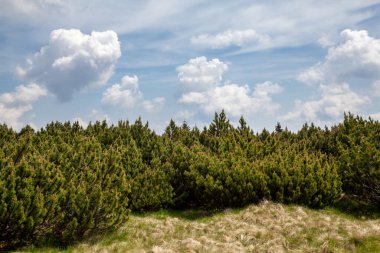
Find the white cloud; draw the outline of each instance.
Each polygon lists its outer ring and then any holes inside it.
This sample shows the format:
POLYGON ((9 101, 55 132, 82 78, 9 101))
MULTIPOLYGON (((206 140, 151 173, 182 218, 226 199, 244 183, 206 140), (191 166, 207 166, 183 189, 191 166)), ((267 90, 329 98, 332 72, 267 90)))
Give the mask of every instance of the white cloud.
POLYGON ((103 93, 102 103, 106 104, 117 105, 128 108, 132 108, 138 103, 142 100, 143 96, 139 90, 138 83, 138 76, 131 76, 125 75, 122 79, 120 84, 114 84, 103 93))
MULTIPOLYGON (((219 3, 211 1, 176 1, 170 0, 158 3, 154 1, 127 1, 111 0, 106 2, 96 1, 59 1, 69 6, 61 11, 55 6, 44 7, 38 4, 39 11, 33 11, 34 7, 26 11, 16 11, 8 6, 18 2, 34 4, 43 0, 0 0, 1 4, 0 13, 4 20, 0 25, 5 41, 2 46, 2 55, 5 51, 10 57, 0 57, 3 61, 3 69, 13 67, 30 46, 44 44, 44 34, 58 27, 77 27, 84 31, 112 29, 120 35, 128 34, 128 42, 123 43, 131 44, 136 54, 128 54, 128 62, 141 62, 141 67, 151 64, 153 58, 167 59, 158 64, 166 64, 174 61, 183 53, 189 55, 194 53, 189 42, 189 38, 202 34, 214 35, 229 28, 233 31, 254 28, 259 34, 268 34, 273 42, 273 47, 291 47, 313 43, 325 33, 329 36, 346 27, 358 27, 362 24, 371 29, 375 26, 360 22, 376 15, 376 10, 368 7, 379 2, 371 0, 355 1, 322 1, 272 2, 247 2, 235 1, 219 3), (172 57, 166 52, 164 57, 161 50, 164 46, 177 53, 172 57), (138 36, 134 38, 133 32, 137 32, 138 36), (9 46, 13 51, 6 51, 9 46), (294 14, 295 9, 300 11, 294 14)), ((269 72, 277 74, 278 70, 270 68, 269 72)))
POLYGON ((201 111, 206 114, 212 114, 223 109, 229 114, 234 117, 255 113, 260 110, 272 113, 279 107, 278 104, 273 103, 270 95, 283 91, 279 85, 268 82, 257 84, 252 92, 248 85, 242 85, 226 83, 222 84, 223 77, 223 73, 228 69, 227 65, 218 59, 208 60, 203 56, 192 59, 190 59, 188 63, 177 68, 178 73, 178 78, 181 84, 186 86, 178 102, 189 105, 197 105, 201 111))
POLYGON ((74 92, 82 90, 86 88, 105 84, 113 73, 114 66, 121 55, 120 44, 116 33, 112 31, 98 32, 92 32, 91 35, 83 34, 80 30, 72 29, 68 30, 62 29, 51 31, 49 45, 45 46, 29 60, 28 66, 23 69, 18 68, 18 72, 23 74, 24 78, 32 80, 46 86, 49 91, 56 95, 59 100, 63 102, 70 100, 74 92))
POLYGON ((340 33, 341 40, 335 47, 330 47, 324 61, 316 64, 305 71, 298 76, 298 80, 309 85, 314 85, 318 87, 318 94, 319 98, 302 101, 295 101, 295 109, 281 118, 288 121, 297 119, 318 122, 322 124, 338 120, 342 117, 344 112, 363 113, 361 109, 363 106, 371 102, 371 97, 380 96, 380 40, 369 36, 367 31, 363 30, 357 31, 346 29, 340 33), (357 83, 357 78, 362 80, 362 90, 367 90, 366 95, 360 94, 351 89, 348 83, 357 83))
POLYGON ((71 122, 74 123, 74 122, 78 122, 80 126, 84 127, 82 128, 87 128, 88 124, 89 123, 80 117, 75 117, 73 118, 72 118, 71 122))
POLYGON ((191 119, 195 116, 195 112, 190 110, 184 109, 186 110, 182 110, 178 111, 174 117, 176 121, 180 122, 187 121, 191 119))
MULTIPOLYGON (((378 0, 346 1, 342 0, 323 2, 304 1, 300 2, 250 2, 243 1, 231 2, 213 2, 201 0, 186 1, 168 0, 158 3, 154 1, 130 1, 110 0, 106 3, 102 1, 44 0, 0 0, 3 8, 0 9, 0 14, 12 16, 19 19, 26 18, 26 22, 38 23, 39 19, 50 22, 55 21, 55 26, 63 27, 75 23, 80 27, 86 26, 86 29, 97 27, 104 29, 108 27, 117 28, 117 31, 129 32, 148 27, 170 29, 177 26, 183 33, 185 28, 199 29, 200 24, 204 27, 208 28, 216 26, 225 30, 229 28, 236 29, 255 27, 256 30, 280 31, 284 33, 289 32, 297 34, 306 30, 311 34, 315 31, 329 31, 338 26, 350 26, 376 14, 376 10, 370 11, 366 8, 379 2, 378 0), (60 14, 58 17, 51 15, 51 11, 60 14), (293 9, 299 9, 296 16, 293 9), (222 13, 224 15, 216 15, 222 13)), ((299 39, 292 36, 288 39, 299 39)), ((49 26, 49 22, 43 25, 49 26)))
POLYGON ((263 83, 257 84, 254 90, 254 94, 256 98, 257 97, 265 98, 269 96, 269 94, 273 94, 282 92, 283 88, 279 85, 268 81, 263 83))
POLYGON ((367 31, 363 30, 357 31, 347 29, 341 32, 341 43, 334 47, 329 48, 328 54, 325 58, 324 62, 315 65, 299 75, 297 79, 308 84, 319 83, 335 83, 346 82, 352 78, 361 78, 367 80, 374 81, 380 79, 380 40, 369 36, 367 31))
POLYGON ((165 102, 165 97, 157 97, 150 100, 144 100, 143 93, 139 89, 139 80, 136 75, 132 76, 125 75, 122 79, 120 84, 115 84, 108 88, 103 94, 102 99, 102 103, 117 106, 128 108, 133 108, 137 106, 142 106, 146 111, 151 112, 156 111, 162 109, 165 102))
POLYGON ((108 123, 112 122, 111 121, 111 119, 108 114, 103 113, 98 111, 99 110, 93 109, 89 115, 87 121, 92 122, 98 121, 102 121, 104 120, 108 123))
POLYGON ((0 103, 8 104, 17 103, 31 103, 37 100, 41 97, 47 95, 47 90, 40 86, 34 83, 29 84, 25 86, 26 85, 20 85, 16 87, 14 92, 12 92, 0 94, 0 103))
POLYGON ((297 79, 300 81, 309 85, 314 85, 312 84, 323 82, 325 77, 325 75, 321 68, 320 69, 320 64, 318 64, 310 68, 298 75, 297 79))
MULTIPOLYGON (((375 8, 370 9, 371 5, 378 4, 379 0, 346 1, 342 0, 321 2, 305 1, 286 1, 266 2, 247 1, 219 2, 199 0, 188 1, 168 0, 159 2, 153 1, 110 0, 106 2, 102 1, 81 1, 67 0, 63 1, 45 0, 0 0, 0 16, 4 17, 1 26, 2 35, 11 41, 16 33, 19 41, 28 36, 28 42, 41 43, 41 37, 49 31, 58 27, 76 27, 88 32, 93 29, 104 30, 112 29, 119 34, 130 34, 136 32, 143 34, 148 34, 153 31, 159 34, 171 34, 172 36, 162 39, 160 35, 159 41, 148 36, 144 43, 137 43, 136 49, 154 48, 162 52, 165 48, 169 48, 173 51, 187 51, 189 46, 189 38, 202 34, 209 34, 214 35, 222 31, 244 31, 254 28, 257 33, 270 35, 272 48, 306 45, 314 42, 328 31, 333 34, 338 31, 347 27, 354 27, 361 22, 377 15, 375 8), (294 9, 299 10, 295 16, 294 9)), ((147 58, 143 60, 139 56, 142 65, 153 64, 149 53, 147 58)), ((23 42, 21 48, 16 48, 14 53, 20 52, 25 47, 23 42)), ((258 50, 254 46, 252 50, 258 50)), ((3 58, 6 63, 8 59, 3 58)))
POLYGON ((328 48, 333 46, 334 44, 334 43, 328 36, 324 35, 323 35, 318 39, 318 43, 324 48, 328 48))
POLYGON ((254 45, 258 47, 269 47, 270 39, 268 35, 264 35, 257 33, 254 29, 240 30, 233 30, 229 29, 221 33, 215 34, 217 35, 202 34, 191 38, 191 41, 193 44, 202 46, 209 47, 216 49, 224 48, 232 46, 237 46, 242 47, 248 45, 254 45))
POLYGON ((196 58, 190 59, 188 63, 177 67, 178 77, 179 81, 181 82, 182 86, 185 91, 204 91, 210 88, 215 87, 221 82, 223 74, 228 68, 227 64, 224 63, 218 59, 212 59, 209 62, 205 56, 201 56, 196 58))
POLYGON ((376 112, 378 113, 374 113, 369 115, 372 119, 380 121, 380 112, 376 112))
POLYGON ((108 115, 108 114, 101 110, 100 111, 96 109, 92 109, 92 110, 83 116, 77 116, 70 119, 71 123, 78 122, 80 126, 84 127, 82 128, 87 128, 89 124, 93 124, 98 121, 99 122, 106 121, 106 122, 108 125, 116 123, 110 119, 112 118, 108 115))
POLYGON ((64 1, 58 0, 12 0, 8 1, 6 0, 2 0, 1 2, 4 8, 5 8, 12 12, 13 11, 17 13, 34 15, 40 13, 45 10, 55 10, 64 7, 64 1))
POLYGON ((378 81, 375 81, 372 85, 373 92, 371 93, 375 96, 376 96, 380 97, 380 80, 376 80, 378 81))
POLYGON ((165 102, 165 98, 163 97, 157 97, 151 100, 146 100, 142 102, 143 107, 146 111, 151 112, 157 111, 161 109, 162 109, 163 106, 165 102))
POLYGON ((369 96, 363 96, 351 90, 347 83, 340 84, 322 85, 319 87, 320 98, 304 101, 297 100, 294 106, 294 110, 281 117, 282 120, 288 121, 299 120, 317 123, 318 122, 328 122, 332 120, 335 121, 342 117, 343 113, 346 112, 358 113, 360 111, 360 107, 370 102, 369 96))
POLYGON ((266 82, 261 84, 257 84, 252 93, 248 85, 241 86, 236 84, 227 84, 220 86, 201 92, 191 92, 183 94, 179 101, 180 103, 198 105, 203 112, 207 114, 212 114, 217 111, 221 111, 223 108, 230 116, 237 117, 241 115, 248 115, 263 111, 268 113, 272 113, 279 108, 279 105, 273 102, 270 95, 276 93, 281 92, 282 88, 278 84, 274 84, 269 82, 266 82))
POLYGON ((32 103, 38 100, 39 98, 47 95, 47 90, 33 83, 28 85, 21 85, 16 87, 14 92, 9 92, 0 94, 0 122, 5 123, 17 129, 21 128, 24 124, 19 120, 25 113, 33 110, 32 103))
POLYGON ((4 104, 0 103, 0 121, 1 123, 5 123, 10 126, 11 126, 16 129, 17 129, 21 128, 23 124, 19 121, 22 116, 27 112, 33 109, 31 105, 27 105, 12 107, 10 107, 4 104))

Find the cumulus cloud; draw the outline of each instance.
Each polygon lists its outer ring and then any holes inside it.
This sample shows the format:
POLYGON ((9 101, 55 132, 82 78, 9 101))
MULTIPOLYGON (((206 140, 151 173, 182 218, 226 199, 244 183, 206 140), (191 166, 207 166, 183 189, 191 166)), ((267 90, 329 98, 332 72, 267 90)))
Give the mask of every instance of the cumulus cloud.
POLYGON ((218 59, 212 59, 209 62, 205 56, 202 56, 191 59, 185 64, 178 67, 177 66, 178 78, 184 90, 199 91, 204 91, 210 88, 215 87, 219 84, 222 80, 223 73, 228 70, 228 66, 224 63, 218 59))
POLYGON ((34 83, 29 84, 25 86, 26 85, 20 85, 16 87, 14 92, 4 93, 0 94, 0 103, 8 104, 17 103, 22 103, 26 104, 31 103, 37 100, 41 97, 47 95, 47 90, 40 86, 34 83))
POLYGON ((229 114, 236 117, 258 112, 258 110, 272 113, 279 108, 278 104, 273 103, 270 95, 276 93, 281 92, 282 88, 278 84, 274 84, 270 82, 266 82, 261 84, 257 84, 253 92, 248 85, 227 84, 220 86, 201 92, 191 92, 183 94, 179 100, 180 103, 198 105, 203 112, 207 114, 211 114, 217 111, 221 111, 223 109, 229 114))
POLYGON ((32 83, 28 85, 20 85, 16 87, 14 92, 9 92, 0 94, 0 122, 5 123, 17 129, 21 128, 23 124, 20 119, 25 113, 33 110, 32 103, 38 100, 39 98, 47 95, 47 90, 36 84, 32 83))
POLYGON ((97 32, 92 32, 90 35, 84 34, 79 30, 73 29, 68 30, 62 29, 51 31, 49 43, 45 46, 29 60, 27 68, 18 68, 18 72, 25 78, 46 86, 48 90, 56 96, 62 103, 70 100, 74 92, 87 88, 100 85, 105 84, 113 73, 114 67, 119 57, 121 56, 120 45, 117 34, 113 31, 97 32))
POLYGON ((246 45, 255 45, 261 47, 265 47, 269 46, 270 40, 269 36, 260 34, 256 32, 256 31, 252 29, 242 30, 230 30, 230 29, 221 33, 215 34, 217 35, 202 34, 191 38, 191 42, 194 44, 212 48, 217 49, 224 48, 232 46, 237 46, 242 47, 246 45))
POLYGON ((151 100, 144 100, 143 93, 139 89, 139 80, 136 75, 132 76, 125 75, 121 80, 120 84, 115 84, 108 88, 103 94, 102 99, 102 103, 116 106, 120 106, 126 108, 133 108, 137 106, 142 106, 146 111, 151 112, 159 110, 164 106, 165 98, 161 97, 157 97, 151 100))
POLYGON ((358 113, 360 111, 360 107, 370 102, 370 98, 367 96, 362 96, 352 90, 346 82, 341 84, 321 85, 319 89, 320 94, 319 98, 306 101, 303 102, 298 99, 295 103, 294 110, 280 118, 283 120, 288 121, 299 119, 316 122, 328 122, 332 120, 335 120, 342 116, 344 112, 358 113))
POLYGON ((346 29, 340 33, 341 40, 336 46, 330 47, 324 61, 316 64, 300 74, 298 78, 299 81, 318 88, 317 93, 318 98, 302 101, 295 101, 295 109, 281 118, 288 121, 297 119, 318 122, 322 124, 335 121, 342 117, 343 112, 362 113, 361 108, 365 105, 371 102, 371 97, 380 96, 380 40, 369 36, 368 32, 364 30, 357 31, 346 29), (349 83, 357 83, 358 79, 362 80, 361 85, 363 90, 372 90, 364 95, 352 90, 349 83))
POLYGON ((120 84, 114 84, 103 93, 102 103, 107 104, 116 105, 120 105, 127 108, 132 108, 142 99, 143 95, 139 90, 138 83, 138 76, 131 76, 125 75, 122 79, 120 84))
POLYGON ((380 80, 380 40, 369 36, 367 31, 363 30, 358 31, 347 29, 341 32, 341 41, 336 47, 330 47, 324 61, 313 66, 298 76, 298 79, 303 82, 309 84, 330 83, 338 83, 345 82, 352 78, 360 78, 371 81, 376 80, 380 80))
POLYGON ((259 111, 259 109, 268 112, 274 112, 279 106, 273 102, 270 95, 283 91, 279 85, 268 82, 256 85, 252 92, 248 85, 242 85, 227 83, 222 84, 223 77, 223 73, 228 69, 227 65, 218 59, 213 59, 208 61, 206 57, 198 57, 193 59, 190 59, 188 63, 177 68, 179 82, 183 85, 187 86, 178 101, 183 104, 194 105, 198 106, 203 113, 210 114, 223 109, 232 116, 239 116, 243 114, 251 114, 259 111))
POLYGON ((8 125, 14 127, 12 128, 18 129, 22 127, 22 123, 19 120, 25 113, 33 109, 31 105, 23 105, 12 107, 10 107, 4 104, 0 103, 0 122, 5 123, 8 125))

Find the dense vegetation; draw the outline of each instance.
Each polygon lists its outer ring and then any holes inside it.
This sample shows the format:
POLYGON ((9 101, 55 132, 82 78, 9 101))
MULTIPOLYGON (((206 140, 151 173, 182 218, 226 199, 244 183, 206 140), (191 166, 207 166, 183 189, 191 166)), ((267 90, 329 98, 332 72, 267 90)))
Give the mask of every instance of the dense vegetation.
POLYGON ((116 227, 127 219, 130 211, 141 211, 169 207, 175 208, 196 207, 213 209, 242 206, 265 199, 278 202, 300 204, 315 208, 323 207, 331 204, 339 198, 343 192, 357 197, 364 201, 380 205, 380 122, 347 114, 343 122, 331 128, 322 129, 313 125, 305 125, 296 133, 283 129, 279 123, 272 133, 264 129, 261 133, 254 133, 242 117, 237 128, 231 125, 224 112, 215 115, 213 122, 202 130, 191 128, 185 123, 180 126, 171 121, 162 135, 158 135, 139 119, 132 124, 125 120, 110 126, 105 122, 97 122, 84 129, 77 123, 51 123, 37 132, 27 126, 17 133, 5 125, 0 125, 0 249, 33 242, 42 238, 48 238, 62 244, 68 244, 94 232, 116 227))

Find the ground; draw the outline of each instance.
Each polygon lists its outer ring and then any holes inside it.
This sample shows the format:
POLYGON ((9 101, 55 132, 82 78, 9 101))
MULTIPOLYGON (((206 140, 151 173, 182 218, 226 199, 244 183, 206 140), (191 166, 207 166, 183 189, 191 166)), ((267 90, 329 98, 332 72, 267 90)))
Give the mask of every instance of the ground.
POLYGON ((241 209, 229 209, 219 212, 210 212, 190 210, 184 211, 169 211, 165 210, 146 214, 134 214, 126 224, 114 232, 104 235, 98 235, 65 249, 50 247, 28 247, 18 252, 152 252, 156 253, 169 252, 303 252, 380 252, 380 219, 376 217, 352 216, 331 208, 322 210, 314 210, 298 206, 279 204, 265 201, 258 205, 254 205, 241 209))

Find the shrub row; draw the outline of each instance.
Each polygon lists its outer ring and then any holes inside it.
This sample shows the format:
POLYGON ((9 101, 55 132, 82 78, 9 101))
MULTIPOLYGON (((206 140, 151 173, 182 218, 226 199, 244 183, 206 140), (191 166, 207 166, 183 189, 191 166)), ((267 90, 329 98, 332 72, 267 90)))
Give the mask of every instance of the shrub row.
POLYGON ((273 133, 266 130, 255 134, 242 117, 237 128, 233 127, 223 112, 215 115, 214 121, 201 131, 196 126, 192 129, 185 123, 178 127, 172 120, 162 135, 158 135, 139 119, 132 125, 126 120, 110 126, 103 122, 97 122, 84 129, 77 123, 52 123, 37 132, 27 126, 17 133, 5 125, 0 125, 0 249, 48 238, 62 244, 68 244, 94 232, 116 227, 126 220, 130 211, 141 211, 169 207, 175 208, 196 207, 216 209, 231 206, 241 206, 267 199, 279 202, 300 204, 316 208, 327 206, 334 202, 343 192, 358 195, 364 200, 380 204, 380 123, 371 119, 367 120, 348 114, 342 123, 329 129, 305 125, 296 134, 285 129, 278 123, 273 133))

